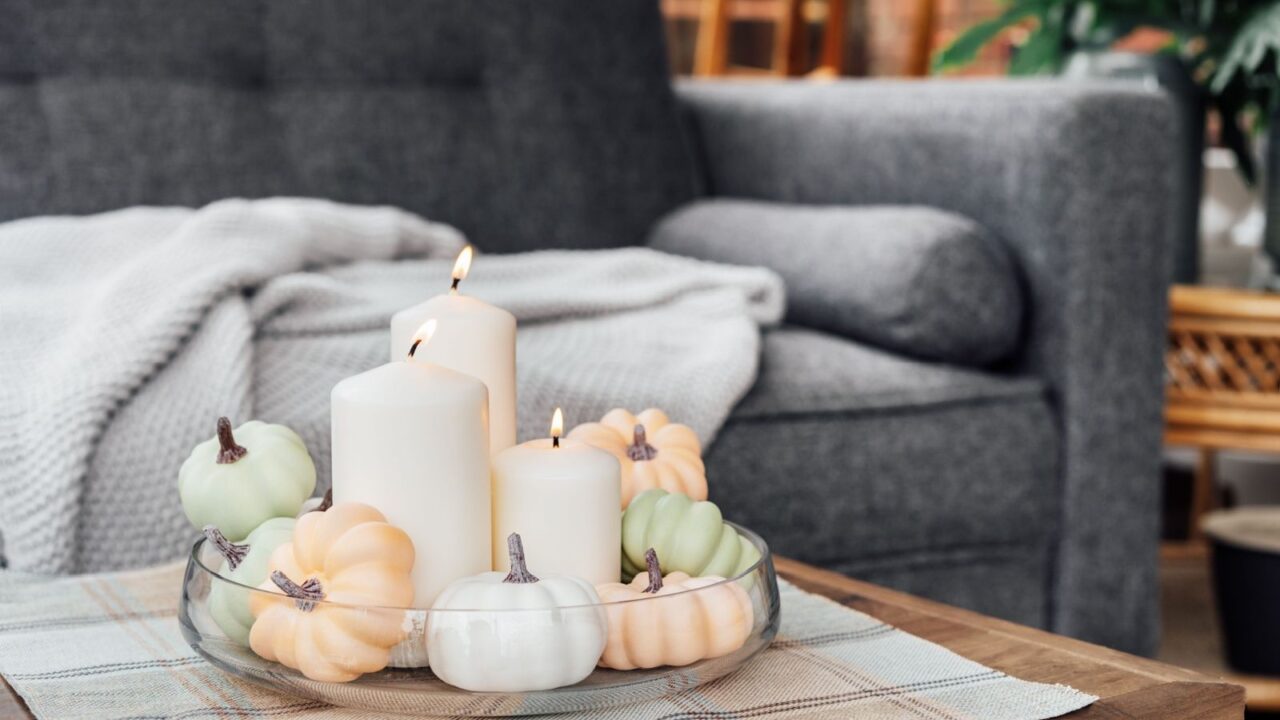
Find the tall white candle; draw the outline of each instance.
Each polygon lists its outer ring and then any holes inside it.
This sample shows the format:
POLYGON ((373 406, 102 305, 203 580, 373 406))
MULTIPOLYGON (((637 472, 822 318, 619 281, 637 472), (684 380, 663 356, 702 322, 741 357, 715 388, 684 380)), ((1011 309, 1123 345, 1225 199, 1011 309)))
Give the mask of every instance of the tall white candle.
POLYGON ((493 569, 506 572, 510 568, 504 540, 512 531, 520 534, 525 548, 528 567, 533 573, 573 575, 596 584, 619 581, 620 570, 621 525, 619 508, 621 482, 619 461, 608 453, 575 441, 561 439, 563 423, 561 410, 556 409, 550 438, 527 442, 499 453, 493 462, 493 569))
POLYGON ((453 282, 449 293, 433 297, 425 302, 397 313, 392 319, 390 354, 392 361, 401 358, 418 328, 428 319, 435 319, 438 323, 434 341, 419 350, 420 359, 476 377, 488 387, 489 395, 490 451, 496 453, 514 445, 516 440, 516 320, 509 312, 459 292, 459 284, 469 273, 472 251, 469 245, 459 255, 452 274, 453 282))
POLYGON ((429 608, 437 595, 451 581, 491 569, 491 513, 486 386, 475 378, 419 359, 423 348, 442 341, 429 320, 397 360, 340 382, 332 390, 332 462, 334 502, 358 501, 375 507, 413 539, 416 557, 413 573, 414 607, 429 608))

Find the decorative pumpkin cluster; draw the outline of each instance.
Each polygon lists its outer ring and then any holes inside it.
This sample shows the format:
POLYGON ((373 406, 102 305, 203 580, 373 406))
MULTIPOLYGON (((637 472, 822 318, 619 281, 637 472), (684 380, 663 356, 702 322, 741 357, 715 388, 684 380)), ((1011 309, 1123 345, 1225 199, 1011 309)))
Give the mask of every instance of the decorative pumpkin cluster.
POLYGON ((216 572, 231 583, 214 583, 210 591, 209 606, 212 617, 229 638, 248 647, 254 616, 249 606, 252 592, 241 586, 257 587, 267 580, 269 561, 276 549, 290 542, 293 536, 297 514, 316 487, 315 466, 301 438, 286 426, 250 421, 233 430, 228 417, 218 418, 214 437, 197 445, 179 470, 178 481, 181 504, 190 522, 203 532, 224 559, 216 572))
POLYGON ((660 409, 648 409, 636 415, 620 408, 608 412, 599 422, 576 426, 568 436, 614 454, 622 466, 622 537, 620 582, 596 587, 608 613, 609 638, 599 665, 618 670, 684 665, 734 652, 746 642, 754 623, 751 599, 739 584, 725 581, 749 570, 761 557, 756 547, 725 522, 718 507, 707 500, 708 487, 700 440, 690 427, 672 422, 660 409), (648 597, 656 599, 642 603, 625 602, 648 597))
POLYGON ((209 598, 210 615, 231 640, 251 648, 257 655, 298 670, 313 680, 344 682, 387 667, 392 647, 404 639, 404 611, 413 601, 411 575, 415 554, 411 539, 373 507, 357 503, 333 504, 329 493, 313 511, 300 514, 316 486, 315 466, 301 438, 287 427, 252 421, 234 429, 224 416, 217 421, 215 437, 197 446, 179 470, 179 495, 186 515, 224 559, 216 573, 230 582, 213 583, 209 598))
MULTIPOLYGON (((613 410, 599 422, 577 426, 569 436, 614 454, 622 465, 622 542, 618 581, 595 586, 577 577, 535 575, 527 565, 521 537, 514 533, 508 538, 510 573, 491 572, 460 579, 446 587, 432 604, 423 641, 434 673, 446 683, 471 691, 533 691, 579 683, 598 666, 619 670, 685 665, 735 652, 745 644, 757 619, 744 583, 730 581, 751 569, 761 559, 758 549, 723 520, 719 507, 709 501, 700 443, 691 429, 650 408, 636 416, 624 410, 613 410)), ((299 436, 283 426, 249 422, 233 431, 227 418, 219 418, 216 437, 196 447, 178 475, 185 513, 225 559, 217 574, 232 582, 214 584, 209 598, 211 616, 228 637, 266 659, 294 668, 315 681, 344 682, 387 667, 394 647, 406 639, 413 597, 414 542, 376 509, 363 504, 326 502, 295 519, 315 485, 315 468, 299 436)))

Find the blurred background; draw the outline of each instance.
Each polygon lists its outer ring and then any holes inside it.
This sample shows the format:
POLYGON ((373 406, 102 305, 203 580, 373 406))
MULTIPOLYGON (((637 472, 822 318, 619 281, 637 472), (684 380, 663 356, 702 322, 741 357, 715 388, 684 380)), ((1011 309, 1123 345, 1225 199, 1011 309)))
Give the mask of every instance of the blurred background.
POLYGON ((1267 210, 1266 175, 1276 164, 1266 150, 1276 102, 1276 49, 1280 44, 1280 12, 1273 2, 1013 0, 662 0, 672 68, 678 75, 700 77, 792 77, 818 82, 835 77, 962 79, 1011 75, 1050 75, 1073 79, 1111 78, 1158 86, 1172 97, 1180 119, 1179 163, 1172 233, 1175 285, 1167 364, 1170 409, 1166 417, 1161 574, 1163 640, 1159 657, 1170 662, 1230 676, 1248 686, 1252 713, 1280 710, 1280 685, 1268 676, 1276 667, 1274 657, 1260 665, 1245 643, 1275 644, 1280 610, 1258 610, 1258 604, 1274 602, 1280 517, 1269 509, 1280 504, 1280 432, 1270 400, 1241 403, 1241 393, 1254 399, 1276 392, 1264 375, 1250 374, 1247 356, 1266 354, 1280 311, 1273 295, 1278 242, 1271 238, 1279 224, 1267 210), (1212 561, 1215 542, 1220 550, 1249 548, 1244 566, 1233 556, 1212 561), (1237 637, 1233 648, 1224 647, 1224 627, 1237 637), (1238 418, 1242 406, 1258 413, 1238 418))

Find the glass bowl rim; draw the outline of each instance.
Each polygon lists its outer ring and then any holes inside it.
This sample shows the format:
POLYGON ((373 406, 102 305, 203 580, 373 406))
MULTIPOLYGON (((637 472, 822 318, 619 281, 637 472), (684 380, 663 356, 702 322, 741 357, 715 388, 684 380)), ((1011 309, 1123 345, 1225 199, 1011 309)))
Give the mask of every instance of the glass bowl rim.
MULTIPOLYGON (((362 611, 389 611, 426 614, 459 612, 464 613, 541 613, 580 609, 613 607, 688 595, 735 583, 756 573, 771 561, 771 551, 765 540, 752 530, 732 521, 724 521, 755 546, 761 556, 742 572, 707 585, 682 590, 673 593, 606 602, 536 608, 422 608, 367 605, 358 605, 322 600, 307 601, 313 606, 362 611)), ((210 577, 211 590, 215 582, 239 588, 244 591, 291 599, 289 595, 241 583, 224 576, 204 563, 200 557, 200 550, 207 542, 207 538, 201 536, 193 544, 189 554, 188 563, 210 577)))

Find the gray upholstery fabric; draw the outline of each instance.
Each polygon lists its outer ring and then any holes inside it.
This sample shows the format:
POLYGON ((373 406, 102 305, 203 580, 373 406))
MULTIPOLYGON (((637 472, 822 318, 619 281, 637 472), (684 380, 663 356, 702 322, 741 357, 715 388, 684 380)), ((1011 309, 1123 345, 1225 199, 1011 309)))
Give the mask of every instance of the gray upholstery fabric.
POLYGON ((651 0, 289 0, 0 0, 0 219, 146 203, 199 205, 222 196, 313 195, 351 202, 394 204, 461 227, 485 250, 619 245, 644 241, 653 222, 698 194, 819 205, 919 205, 967 216, 1012 251, 1024 283, 1024 330, 1019 347, 992 376, 897 360, 828 337, 770 352, 765 377, 707 452, 718 500, 788 553, 1133 652, 1153 651, 1156 637, 1157 484, 1166 253, 1163 224, 1169 208, 1170 113, 1160 96, 1121 87, 1044 82, 767 84, 709 83, 682 86, 675 104, 667 83, 657 4, 651 0), (793 354, 813 364, 780 375, 772 370, 793 354))
POLYGON ((1019 621, 1044 626, 1047 616, 1051 553, 1059 522, 1058 445, 1054 414, 1040 382, 915 361, 812 330, 785 327, 766 334, 760 379, 726 424, 706 456, 712 498, 727 515, 753 527, 767 527, 772 547, 780 553, 904 587, 1019 621), (997 590, 983 584, 1000 576, 1010 584, 997 590), (925 578, 945 578, 947 583, 931 586, 925 578))
MULTIPOLYGON (((1024 344, 1008 371, 1042 378, 1054 403, 1063 463, 1054 486, 1061 501, 1052 577, 1050 627, 1056 631, 1136 652, 1153 652, 1157 641, 1158 474, 1162 394, 1162 352, 1169 267, 1165 222, 1170 213, 1172 122, 1166 97, 1131 85, 1007 82, 778 84, 689 83, 679 92, 700 142, 709 188, 718 195, 818 204, 922 204, 959 213, 977 222, 1011 247, 1027 282, 1029 303, 1024 344)), ((910 476, 912 458, 897 473, 910 476)))
POLYGON ((711 199, 688 204, 661 219, 652 232, 649 243, 659 249, 713 261, 772 267, 783 275, 788 287, 788 320, 919 357, 980 366, 1001 359, 1017 348, 1023 304, 1016 268, 1007 248, 967 218, 927 207, 870 207, 814 206, 745 200, 711 199))
POLYGON ((676 121, 657 4, 644 0, 588 4, 574 0, 289 0, 219 0, 215 2, 158 0, 0 0, 0 220, 37 214, 90 212, 139 204, 199 205, 228 196, 311 195, 354 203, 393 204, 432 218, 446 218, 487 251, 638 244, 655 218, 694 195, 694 165, 676 121))

